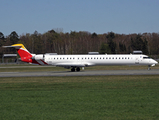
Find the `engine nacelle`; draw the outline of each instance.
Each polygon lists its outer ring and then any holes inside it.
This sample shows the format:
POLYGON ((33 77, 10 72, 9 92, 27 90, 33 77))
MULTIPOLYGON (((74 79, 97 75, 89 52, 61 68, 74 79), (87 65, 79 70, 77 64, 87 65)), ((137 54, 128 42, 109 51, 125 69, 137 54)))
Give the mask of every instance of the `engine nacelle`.
POLYGON ((42 54, 38 54, 40 55, 36 55, 31 58, 34 60, 44 60, 44 55, 42 54))

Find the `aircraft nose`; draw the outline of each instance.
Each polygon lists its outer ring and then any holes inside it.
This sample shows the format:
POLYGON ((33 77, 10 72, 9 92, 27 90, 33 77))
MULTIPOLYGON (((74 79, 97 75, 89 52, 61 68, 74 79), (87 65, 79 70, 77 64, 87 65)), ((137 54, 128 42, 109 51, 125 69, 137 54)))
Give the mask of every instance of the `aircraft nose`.
POLYGON ((158 64, 158 62, 154 60, 151 62, 154 64, 158 64))
POLYGON ((156 62, 155 60, 155 64, 158 64, 157 60, 156 62))
POLYGON ((151 60, 151 66, 156 66, 154 65, 158 64, 158 62, 154 60, 151 60))

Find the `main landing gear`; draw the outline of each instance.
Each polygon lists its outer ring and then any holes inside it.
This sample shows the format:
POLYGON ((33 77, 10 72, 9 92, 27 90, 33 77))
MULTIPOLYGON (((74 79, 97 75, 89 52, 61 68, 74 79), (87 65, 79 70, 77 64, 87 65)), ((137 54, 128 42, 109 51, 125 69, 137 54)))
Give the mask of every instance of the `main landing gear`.
POLYGON ((77 72, 80 71, 80 67, 72 67, 71 72, 75 72, 76 69, 77 72))

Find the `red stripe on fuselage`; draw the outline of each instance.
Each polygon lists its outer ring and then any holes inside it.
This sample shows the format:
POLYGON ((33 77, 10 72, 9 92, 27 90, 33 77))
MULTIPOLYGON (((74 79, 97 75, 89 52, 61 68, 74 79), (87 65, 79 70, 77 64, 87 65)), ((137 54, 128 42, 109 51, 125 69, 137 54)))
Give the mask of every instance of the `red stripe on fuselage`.
POLYGON ((35 60, 32 60, 32 62, 30 62, 35 64, 42 65, 35 60))
POLYGON ((40 59, 44 64, 49 65, 47 63, 40 59))

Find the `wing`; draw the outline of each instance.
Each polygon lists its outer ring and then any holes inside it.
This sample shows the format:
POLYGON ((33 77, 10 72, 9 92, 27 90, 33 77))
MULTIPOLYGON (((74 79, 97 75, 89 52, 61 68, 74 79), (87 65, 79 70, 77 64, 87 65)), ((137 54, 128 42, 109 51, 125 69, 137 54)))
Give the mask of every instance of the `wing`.
POLYGON ((84 64, 80 63, 59 63, 55 64, 55 66, 64 67, 83 67, 92 66, 96 64, 88 63, 82 63, 84 64))

